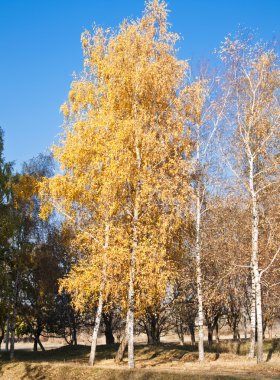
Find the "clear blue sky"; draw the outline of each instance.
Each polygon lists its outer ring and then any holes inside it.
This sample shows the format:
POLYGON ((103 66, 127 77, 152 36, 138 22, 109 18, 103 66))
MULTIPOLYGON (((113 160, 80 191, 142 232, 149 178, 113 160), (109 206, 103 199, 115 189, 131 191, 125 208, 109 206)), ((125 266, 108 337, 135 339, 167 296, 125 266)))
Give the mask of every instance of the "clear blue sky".
MULTIPOLYGON (((80 34, 86 28, 90 28, 94 22, 102 26, 117 26, 123 18, 140 16, 144 6, 144 0, 0 0, 0 124, 5 132, 5 155, 7 160, 15 160, 18 170, 22 162, 46 150, 57 138, 62 120, 58 107, 66 100, 73 71, 80 72, 82 65, 82 57, 80 45, 80 34)), ((280 0, 167 0, 171 11, 170 18, 174 31, 180 33, 184 39, 181 43, 181 55, 195 63, 200 59, 208 59, 227 33, 236 31, 238 24, 258 29, 261 37, 268 40, 279 36, 280 0)))

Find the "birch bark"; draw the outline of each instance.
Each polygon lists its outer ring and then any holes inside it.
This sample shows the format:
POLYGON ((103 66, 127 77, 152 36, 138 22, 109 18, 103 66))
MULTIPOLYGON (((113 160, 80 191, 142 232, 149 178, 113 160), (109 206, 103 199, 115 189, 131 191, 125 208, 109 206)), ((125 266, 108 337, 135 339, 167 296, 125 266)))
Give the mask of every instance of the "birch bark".
POLYGON ((256 315, 257 325, 257 362, 259 363, 263 362, 263 333, 262 310, 262 302, 261 285, 259 268, 258 257, 258 248, 259 226, 259 217, 258 210, 257 195, 255 190, 254 177, 254 161, 251 155, 249 163, 250 164, 249 179, 250 188, 252 205, 251 208, 252 215, 251 219, 252 237, 252 255, 251 259, 252 263, 253 276, 255 289, 256 315))
POLYGON ((253 271, 252 272, 252 284, 251 303, 251 308, 250 312, 251 316, 250 327, 250 347, 249 356, 250 358, 254 358, 255 356, 255 351, 256 337, 255 339, 256 333, 256 308, 255 289, 255 284, 254 280, 253 271))
POLYGON ((124 333, 121 340, 119 348, 115 357, 115 361, 118 365, 123 359, 125 350, 127 346, 128 341, 127 340, 127 327, 126 325, 124 333))
POLYGON ((138 227, 139 207, 139 188, 140 186, 138 182, 136 186, 135 202, 133 216, 133 239, 131 252, 130 275, 129 287, 128 296, 128 301, 127 324, 127 329, 128 351, 128 367, 132 369, 135 367, 134 352, 134 286, 135 274, 136 256, 136 252, 138 245, 138 230, 137 232, 138 227))
POLYGON ((203 302, 202 283, 201 260, 201 178, 200 155, 200 128, 201 127, 197 126, 197 130, 196 153, 197 177, 196 202, 196 243, 195 247, 196 259, 196 273, 197 289, 198 311, 198 329, 199 327, 198 338, 199 361, 204 361, 204 343, 203 320, 203 302))
POLYGON ((91 348, 89 359, 89 365, 92 366, 94 365, 96 352, 97 340, 101 319, 103 307, 104 300, 103 299, 103 295, 105 287, 106 275, 106 250, 108 249, 109 243, 109 233, 110 227, 109 223, 106 223, 105 230, 104 253, 105 251, 104 258, 104 265, 102 277, 102 282, 100 287, 100 291, 97 310, 94 327, 92 335, 92 339, 91 348))

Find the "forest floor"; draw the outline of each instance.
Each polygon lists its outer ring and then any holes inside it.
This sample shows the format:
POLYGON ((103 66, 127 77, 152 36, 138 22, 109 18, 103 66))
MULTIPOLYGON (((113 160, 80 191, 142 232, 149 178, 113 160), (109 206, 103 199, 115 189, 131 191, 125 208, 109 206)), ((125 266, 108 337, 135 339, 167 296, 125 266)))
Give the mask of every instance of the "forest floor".
POLYGON ((75 346, 65 346, 45 351, 34 352, 22 348, 15 351, 15 358, 12 362, 8 360, 8 355, 3 352, 0 358, 0 380, 7 380, 112 380, 146 380, 150 379, 157 380, 164 379, 168 380, 193 379, 207 380, 260 379, 280 379, 280 339, 265 342, 265 362, 258 366, 255 360, 247 358, 248 342, 241 342, 223 341, 217 345, 213 344, 211 348, 206 346, 206 361, 202 364, 198 362, 197 348, 190 345, 180 346, 176 344, 166 343, 155 346, 136 344, 136 370, 127 370, 127 359, 120 365, 115 365, 114 356, 117 349, 117 345, 110 346, 98 345, 97 350, 96 365, 92 368, 87 366, 90 347, 81 345, 75 346))

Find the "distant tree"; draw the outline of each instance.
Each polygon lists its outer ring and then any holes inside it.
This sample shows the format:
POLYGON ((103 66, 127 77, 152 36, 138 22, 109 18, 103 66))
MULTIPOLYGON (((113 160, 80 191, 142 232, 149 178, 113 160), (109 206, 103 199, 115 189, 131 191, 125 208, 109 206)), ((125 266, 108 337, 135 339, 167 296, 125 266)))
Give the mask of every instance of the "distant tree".
MULTIPOLYGON (((36 349, 37 343, 41 344, 39 337, 41 333, 41 321, 39 315, 36 318, 38 326, 34 329, 28 316, 32 313, 36 303, 39 314, 43 311, 43 306, 38 304, 38 297, 42 297, 42 289, 37 292, 41 281, 35 273, 47 276, 47 270, 42 271, 39 268, 42 257, 39 252, 43 252, 51 229, 49 221, 42 221, 39 215, 40 204, 38 196, 38 182, 42 175, 51 175, 53 166, 53 162, 51 156, 38 155, 40 156, 23 165, 23 170, 21 174, 16 174, 13 178, 12 185, 13 215, 16 225, 10 244, 9 256, 6 261, 9 268, 10 274, 9 280, 12 291, 11 290, 10 303, 12 306, 10 321, 11 331, 11 338, 10 357, 13 358, 14 354, 14 344, 16 325, 17 321, 22 318, 28 326, 34 338, 34 348, 36 349)), ((51 260, 47 254, 46 261, 51 260)), ((51 264, 45 268, 51 268, 51 264)))

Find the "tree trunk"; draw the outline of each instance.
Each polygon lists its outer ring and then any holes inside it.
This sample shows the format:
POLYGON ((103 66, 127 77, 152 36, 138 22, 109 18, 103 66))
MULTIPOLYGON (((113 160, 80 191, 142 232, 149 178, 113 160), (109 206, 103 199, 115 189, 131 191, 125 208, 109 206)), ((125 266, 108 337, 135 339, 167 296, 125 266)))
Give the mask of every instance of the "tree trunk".
POLYGON ((267 326, 267 322, 265 321, 263 321, 263 339, 265 339, 265 334, 267 326))
POLYGON ((237 319, 235 318, 233 318, 233 340, 235 341, 239 340, 240 336, 239 332, 238 327, 237 319))
POLYGON ((252 281, 251 300, 251 309, 250 334, 250 347, 249 356, 250 358, 254 358, 255 354, 256 336, 256 309, 255 290, 255 286, 253 278, 253 272, 252 274, 252 281))
POLYGON ((130 275, 129 288, 128 297, 128 301, 127 322, 127 330, 128 350, 128 367, 131 369, 135 367, 134 358, 134 286, 135 264, 135 258, 133 252, 132 255, 131 262, 130 275))
POLYGON ((212 347, 213 341, 213 330, 214 330, 212 326, 208 326, 208 343, 209 347, 212 347))
POLYGON ((184 335, 181 331, 178 335, 181 347, 182 345, 183 347, 185 343, 184 339, 184 335))
POLYGON ((103 306, 103 289, 101 289, 100 292, 98 304, 98 306, 95 319, 94 327, 92 337, 91 349, 89 359, 89 365, 92 366, 93 366, 95 359, 96 349, 98 333, 100 325, 101 318, 103 306))
POLYGON ((110 328, 111 329, 106 329, 105 331, 106 345, 111 345, 115 343, 115 339, 113 333, 112 334, 112 329, 110 328))
POLYGON ((219 343, 220 342, 219 333, 219 322, 217 322, 215 327, 216 333, 216 342, 219 343))
POLYGON ((243 319, 244 333, 244 339, 247 340, 247 319, 245 314, 243 319))
MULTIPOLYGON (((256 303, 257 323, 257 362, 262 364, 263 360, 263 334, 262 315, 262 306, 261 301, 262 303, 261 290, 261 286, 260 281, 258 278, 256 281, 256 303)), ((257 269, 257 273, 259 276, 259 272, 257 269)))
POLYGON ((36 352, 38 351, 38 342, 36 337, 34 337, 33 351, 36 352))
MULTIPOLYGON (((132 245, 131 249, 129 281, 128 299, 127 322, 128 360, 128 366, 131 370, 135 367, 134 350, 134 301, 134 287, 135 275, 136 257, 136 253, 138 246, 138 225, 140 194, 140 189, 141 185, 139 179, 138 179, 136 183, 135 192, 135 196, 133 213, 132 230, 132 245)), ((136 162, 139 172, 141 167, 141 156, 139 146, 138 135, 136 130, 135 139, 135 146, 136 162)), ((134 117, 137 121, 137 100, 135 96, 134 103, 134 117)))
POLYGON ((33 339, 34 339, 33 351, 36 352, 38 351, 38 343, 42 351, 45 351, 45 349, 42 343, 41 342, 40 337, 40 333, 36 333, 36 334, 33 339))
POLYGON ((0 354, 1 352, 1 348, 4 337, 5 331, 5 323, 4 326, 1 326, 1 330, 0 341, 0 354))
POLYGON ((213 320, 212 322, 209 322, 207 328, 208 326, 208 343, 210 347, 212 346, 213 342, 213 333, 216 328, 218 328, 215 326, 218 326, 219 317, 220 316, 216 315, 213 320))
POLYGON ((262 310, 262 302, 261 285, 259 269, 258 256, 258 249, 259 227, 259 216, 258 211, 257 196, 254 185, 254 165, 253 156, 250 159, 250 188, 252 200, 252 256, 251 263, 252 261, 253 278, 255 286, 256 311, 257 329, 257 362, 259 363, 263 362, 263 333, 262 310))
POLYGON ((37 352, 38 350, 38 343, 42 351, 45 351, 45 349, 40 340, 40 337, 43 330, 42 327, 41 322, 39 318, 37 320, 37 326, 36 331, 33 327, 29 320, 27 318, 25 319, 31 331, 34 342, 33 347, 33 351, 37 352))
MULTIPOLYGON (((198 313, 198 341, 199 357, 199 361, 204 361, 204 343, 203 320, 203 308, 202 285, 201 261, 201 246, 200 235, 201 213, 200 191, 201 190, 197 189, 198 195, 197 193, 196 200, 196 265, 197 287, 198 313)), ((200 186, 200 183, 197 185, 200 186)))
POLYGON ((7 318, 6 327, 5 345, 5 351, 7 352, 9 351, 9 347, 10 333, 10 329, 9 318, 7 318))
POLYGON ((77 333, 76 326, 75 313, 73 309, 71 307, 67 312, 67 316, 69 325, 70 335, 70 342, 67 341, 66 336, 64 337, 67 343, 68 344, 73 345, 77 345, 77 333))
POLYGON ((202 283, 201 260, 201 231, 200 233, 201 225, 201 184, 201 177, 200 152, 200 127, 198 124, 196 127, 196 154, 197 176, 196 203, 196 241, 195 245, 196 253, 196 273, 197 289, 198 311, 198 343, 199 357, 199 361, 204 361, 204 343, 203 320, 203 302, 202 283))
POLYGON ((180 343, 180 345, 182 345, 183 346, 185 342, 184 341, 184 331, 182 322, 180 320, 179 322, 177 321, 176 325, 176 329, 180 343))
POLYGON ((121 342, 116 355, 115 357, 115 361, 118 365, 121 361, 123 361, 125 351, 128 343, 127 334, 127 327, 126 325, 124 333, 122 337, 121 342))
MULTIPOLYGON (((160 337, 154 332, 150 332, 147 334, 148 340, 148 345, 156 345, 160 344, 160 337)), ((183 342, 184 340, 184 339, 183 335, 181 335, 182 339, 183 342)), ((185 343, 180 343, 183 344, 185 343)))
POLYGON ((45 349, 42 343, 41 344, 40 336, 38 336, 37 339, 39 345, 42 351, 45 351, 45 349))
POLYGON ((10 348, 10 360, 13 360, 14 358, 14 352, 15 334, 15 326, 17 313, 17 309, 15 304, 14 303, 13 310, 13 311, 11 323, 11 331, 10 348))
MULTIPOLYGON (((103 268, 102 281, 102 282, 100 286, 100 291, 97 310, 92 337, 91 349, 89 359, 89 365, 92 366, 94 365, 96 352, 97 339, 100 326, 101 319, 103 307, 103 292, 105 287, 106 275, 106 254, 104 259, 105 263, 103 268)), ((110 227, 109 223, 106 223, 105 230, 105 236, 104 247, 105 253, 108 248, 109 244, 109 231, 110 227)))
POLYGON ((76 326, 75 315, 73 315, 72 333, 71 339, 72 345, 73 343, 76 347, 77 343, 77 331, 76 326))
MULTIPOLYGON (((135 367, 134 352, 134 282, 135 278, 136 252, 138 245, 138 223, 139 201, 139 196, 140 184, 138 181, 136 188, 135 198, 135 202, 133 216, 133 228, 132 247, 131 251, 130 274, 129 284, 128 299, 127 324, 128 355, 128 367, 131 369, 135 367)), ((136 154, 139 168, 140 166, 140 155, 138 146, 136 144, 136 154)))
POLYGON ((192 322, 188 324, 189 332, 190 330, 191 340, 191 344, 194 345, 195 345, 195 322, 192 322))
POLYGON ((160 344, 160 336, 158 322, 158 317, 152 312, 147 312, 146 315, 147 322, 146 325, 146 331, 148 339, 148 345, 156 345, 160 344))
POLYGON ((10 350, 10 360, 13 360, 14 358, 14 353, 15 335, 15 329, 17 313, 17 305, 18 299, 17 301, 18 296, 19 276, 19 274, 17 270, 16 275, 15 284, 13 302, 13 310, 11 324, 11 331, 10 350))
MULTIPOLYGON (((41 319, 39 317, 37 320, 37 327, 35 335, 36 341, 39 345, 42 351, 45 351, 45 349, 41 342, 40 337, 43 330, 42 325, 41 319)), ((37 347, 36 348, 37 350, 37 347)))
POLYGON ((113 317, 112 313, 103 313, 102 315, 104 324, 105 326, 105 331, 106 345, 111 345, 115 343, 115 339, 113 333, 113 327, 112 325, 113 321, 113 317))

